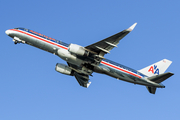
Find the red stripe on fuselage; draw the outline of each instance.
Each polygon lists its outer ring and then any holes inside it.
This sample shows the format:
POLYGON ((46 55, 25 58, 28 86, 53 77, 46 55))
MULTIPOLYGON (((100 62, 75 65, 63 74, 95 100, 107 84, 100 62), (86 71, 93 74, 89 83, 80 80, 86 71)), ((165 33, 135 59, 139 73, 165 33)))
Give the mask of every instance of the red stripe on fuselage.
POLYGON ((140 78, 142 77, 126 70, 120 68, 116 66, 110 64, 103 61, 101 61, 101 63, 111 67, 119 70, 132 75, 140 78))
MULTIPOLYGON (((58 44, 54 43, 50 41, 37 36, 31 34, 23 31, 14 29, 9 29, 11 30, 19 32, 27 35, 33 37, 37 39, 48 43, 62 48, 68 50, 68 48, 58 44)), ((110 64, 103 61, 101 61, 101 63, 111 67, 119 70, 132 75, 140 78, 142 77, 126 70, 120 68, 116 66, 110 64)))
POLYGON ((58 44, 54 43, 50 41, 37 36, 31 34, 23 31, 14 29, 9 29, 11 30, 19 32, 27 35, 33 37, 37 39, 48 43, 62 48, 67 50, 68 48, 58 44))

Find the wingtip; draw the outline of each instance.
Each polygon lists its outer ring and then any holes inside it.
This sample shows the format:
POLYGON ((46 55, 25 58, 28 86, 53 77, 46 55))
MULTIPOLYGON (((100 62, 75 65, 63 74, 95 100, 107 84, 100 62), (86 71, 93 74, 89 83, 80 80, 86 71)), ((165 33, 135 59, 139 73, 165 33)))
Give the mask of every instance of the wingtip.
POLYGON ((137 24, 138 23, 134 23, 131 27, 128 28, 129 31, 132 31, 135 27, 137 24))
POLYGON ((92 82, 88 82, 87 85, 87 89, 91 83, 92 82))

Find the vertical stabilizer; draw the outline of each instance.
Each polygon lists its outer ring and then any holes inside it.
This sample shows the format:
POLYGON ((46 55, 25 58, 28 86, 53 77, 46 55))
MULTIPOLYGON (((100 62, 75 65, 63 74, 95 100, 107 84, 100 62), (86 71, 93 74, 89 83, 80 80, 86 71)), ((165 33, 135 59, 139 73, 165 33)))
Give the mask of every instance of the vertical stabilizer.
POLYGON ((150 77, 164 73, 168 67, 169 67, 172 62, 172 61, 165 59, 164 59, 160 61, 151 65, 140 70, 137 70, 140 72, 149 77, 150 77))

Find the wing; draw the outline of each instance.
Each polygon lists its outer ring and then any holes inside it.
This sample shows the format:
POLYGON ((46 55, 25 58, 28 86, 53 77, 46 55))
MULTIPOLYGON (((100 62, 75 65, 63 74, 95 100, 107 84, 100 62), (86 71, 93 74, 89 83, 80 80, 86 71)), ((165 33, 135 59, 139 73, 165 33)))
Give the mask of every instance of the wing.
POLYGON ((88 88, 91 83, 90 81, 89 83, 89 74, 85 72, 82 71, 80 67, 77 66, 67 62, 70 68, 74 71, 74 75, 76 79, 80 85, 81 86, 88 88))
POLYGON ((124 37, 130 32, 133 30, 137 23, 134 23, 131 27, 116 34, 105 39, 95 43, 86 47, 85 48, 90 51, 94 52, 99 55, 103 57, 105 53, 106 54, 111 52, 108 52, 113 49, 115 46, 116 48, 120 40, 124 37))
POLYGON ((89 76, 88 75, 80 74, 76 72, 75 71, 74 75, 76 79, 80 85, 81 86, 88 88, 91 83, 92 82, 88 82, 89 80, 89 76))

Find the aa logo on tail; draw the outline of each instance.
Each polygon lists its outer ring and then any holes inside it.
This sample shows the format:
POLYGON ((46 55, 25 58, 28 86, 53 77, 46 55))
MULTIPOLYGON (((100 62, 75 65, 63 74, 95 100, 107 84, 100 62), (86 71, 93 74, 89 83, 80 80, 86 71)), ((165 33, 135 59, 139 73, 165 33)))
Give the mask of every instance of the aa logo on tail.
POLYGON ((148 72, 152 72, 154 74, 158 74, 159 76, 159 68, 158 70, 157 65, 153 65, 155 66, 151 66, 149 70, 148 71, 148 72))

